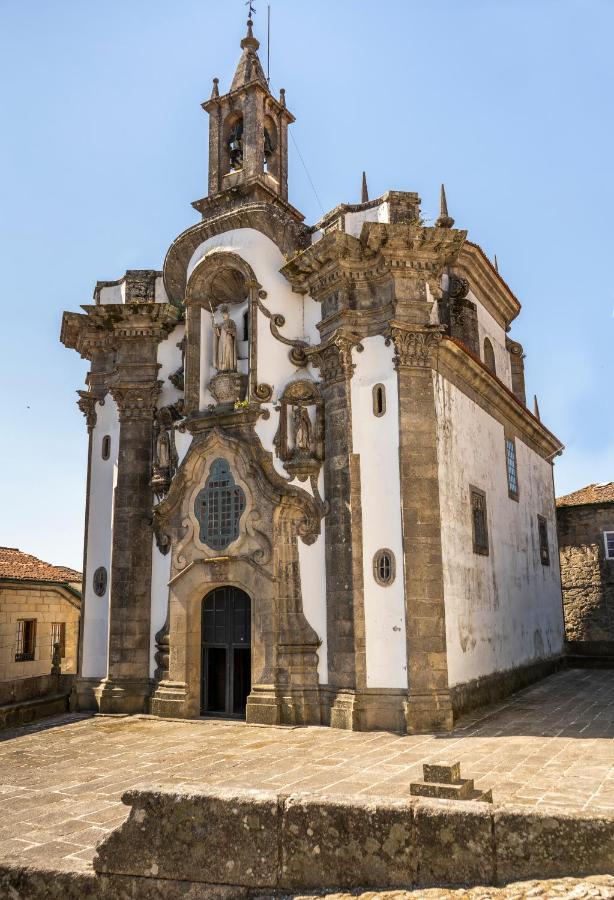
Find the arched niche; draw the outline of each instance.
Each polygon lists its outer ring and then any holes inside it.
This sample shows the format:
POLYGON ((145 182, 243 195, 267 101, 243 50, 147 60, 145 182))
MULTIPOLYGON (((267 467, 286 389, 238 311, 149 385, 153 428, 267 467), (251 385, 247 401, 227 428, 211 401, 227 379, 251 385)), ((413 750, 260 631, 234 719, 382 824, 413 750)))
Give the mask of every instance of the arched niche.
POLYGON ((201 330, 202 309, 211 316, 222 306, 247 302, 248 360, 248 377, 247 400, 260 402, 269 400, 272 394, 272 386, 259 384, 257 376, 257 322, 259 293, 261 288, 250 265, 240 255, 224 250, 212 250, 197 263, 190 276, 186 288, 186 339, 185 408, 188 415, 198 412, 200 405, 200 383, 205 374, 201 372, 201 330))
POLYGON ((488 337, 485 337, 483 344, 483 359, 484 363, 491 372, 496 376, 496 363, 494 351, 492 343, 488 337))

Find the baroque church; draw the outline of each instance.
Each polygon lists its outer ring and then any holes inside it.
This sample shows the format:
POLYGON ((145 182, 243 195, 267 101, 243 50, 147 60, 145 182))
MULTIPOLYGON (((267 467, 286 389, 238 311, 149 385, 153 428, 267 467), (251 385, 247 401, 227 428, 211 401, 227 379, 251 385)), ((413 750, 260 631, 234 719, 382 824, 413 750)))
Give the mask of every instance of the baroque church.
POLYGON ((89 430, 84 580, 78 687, 79 708, 174 717, 233 716, 268 724, 315 724, 356 730, 385 729, 408 733, 449 730, 456 714, 498 697, 553 670, 563 651, 563 625, 552 466, 562 444, 526 406, 522 346, 509 336, 521 304, 480 247, 454 226, 442 187, 441 212, 432 228, 423 224, 418 193, 391 190, 375 200, 340 204, 312 226, 288 199, 288 130, 294 120, 283 90, 274 97, 265 78, 250 20, 234 78, 224 94, 216 77, 204 109, 209 118, 209 195, 192 204, 202 218, 173 240, 161 270, 129 270, 118 280, 97 282, 93 302, 63 316, 61 341, 91 364, 78 401, 89 430))

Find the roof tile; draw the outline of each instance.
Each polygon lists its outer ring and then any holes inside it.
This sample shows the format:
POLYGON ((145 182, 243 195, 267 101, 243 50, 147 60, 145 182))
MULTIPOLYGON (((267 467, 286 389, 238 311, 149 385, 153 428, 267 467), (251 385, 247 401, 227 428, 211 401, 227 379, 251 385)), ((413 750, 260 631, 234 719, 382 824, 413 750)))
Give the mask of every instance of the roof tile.
POLYGON ((583 488, 564 496, 557 498, 556 503, 557 507, 610 503, 614 503, 614 482, 605 483, 591 484, 583 488))
POLYGON ((0 579, 10 579, 22 581, 34 581, 55 582, 64 584, 82 583, 82 574, 66 567, 56 566, 40 560, 34 556, 23 552, 16 548, 0 547, 0 579))

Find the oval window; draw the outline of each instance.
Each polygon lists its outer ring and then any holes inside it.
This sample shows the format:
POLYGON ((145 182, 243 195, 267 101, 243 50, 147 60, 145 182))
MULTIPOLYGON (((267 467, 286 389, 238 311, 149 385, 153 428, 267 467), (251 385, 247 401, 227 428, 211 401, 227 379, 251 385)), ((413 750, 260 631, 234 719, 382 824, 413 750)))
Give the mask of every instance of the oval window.
POLYGON ((105 594, 107 586, 107 571, 105 567, 100 567, 95 570, 93 577, 93 587, 95 595, 101 597, 105 594))
POLYGON ((387 586, 393 583, 396 573, 396 566, 394 554, 391 550, 384 548, 376 552, 373 561, 373 570, 375 581, 382 586, 387 586))
POLYGON ((375 384, 372 392, 373 400, 373 412, 376 417, 381 417, 385 414, 386 408, 386 399, 385 388, 383 384, 375 384))
POLYGON ((111 444, 111 439, 110 435, 105 435, 102 440, 102 445, 101 454, 103 460, 108 460, 110 456, 111 444))

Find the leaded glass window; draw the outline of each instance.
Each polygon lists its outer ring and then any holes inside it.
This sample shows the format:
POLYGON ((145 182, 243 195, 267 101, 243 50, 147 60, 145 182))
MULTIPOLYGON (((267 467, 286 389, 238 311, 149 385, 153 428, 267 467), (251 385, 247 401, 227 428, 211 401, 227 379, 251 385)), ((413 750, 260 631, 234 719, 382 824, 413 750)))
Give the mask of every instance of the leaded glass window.
POLYGON ((506 438, 506 460, 507 468, 508 490, 509 496, 514 499, 518 499, 518 478, 517 467, 516 450, 514 440, 510 438, 506 438))
POLYGON ((486 495, 483 491, 472 486, 470 490, 473 533, 473 549, 476 554, 489 555, 488 527, 487 522, 486 495))
POLYGON ((200 540, 215 550, 226 549, 239 535, 239 522, 245 507, 245 494, 241 487, 236 484, 227 460, 218 457, 213 463, 205 486, 198 494, 195 503, 195 513, 200 525, 200 540))

